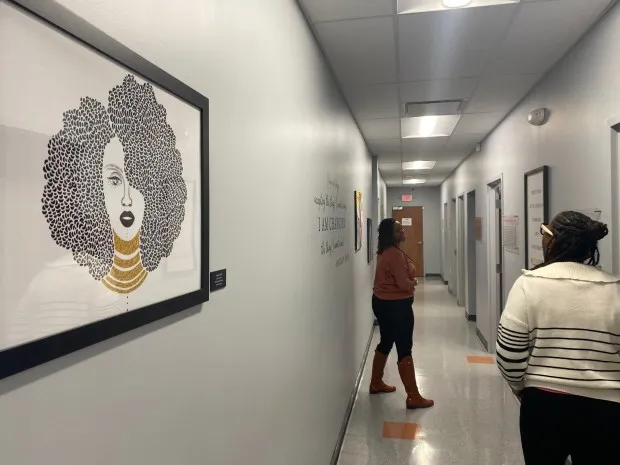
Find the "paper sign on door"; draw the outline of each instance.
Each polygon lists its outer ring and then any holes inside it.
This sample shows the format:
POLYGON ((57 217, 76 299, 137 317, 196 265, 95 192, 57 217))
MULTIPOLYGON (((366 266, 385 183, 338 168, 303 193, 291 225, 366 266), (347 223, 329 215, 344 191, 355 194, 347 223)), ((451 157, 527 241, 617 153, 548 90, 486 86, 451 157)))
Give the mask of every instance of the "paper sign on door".
POLYGON ((412 226, 412 218, 403 218, 402 221, 402 226, 412 226))

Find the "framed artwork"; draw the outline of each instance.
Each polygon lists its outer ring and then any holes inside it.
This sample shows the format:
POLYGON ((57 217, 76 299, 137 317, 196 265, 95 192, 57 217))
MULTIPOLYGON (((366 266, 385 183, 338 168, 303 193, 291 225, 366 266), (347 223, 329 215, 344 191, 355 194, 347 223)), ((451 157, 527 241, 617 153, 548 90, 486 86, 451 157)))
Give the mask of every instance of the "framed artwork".
POLYGON ((358 191, 354 191, 354 195, 355 231, 355 251, 357 252, 362 249, 363 237, 363 222, 362 197, 362 193, 358 191))
POLYGON ((544 252, 542 246, 542 238, 540 233, 541 223, 548 223, 549 219, 549 190, 548 185, 549 179, 549 170, 548 166, 543 166, 532 171, 525 173, 524 178, 525 230, 525 268, 530 269, 544 262, 544 252))
POLYGON ((373 243, 372 224, 372 220, 371 218, 367 218, 367 229, 366 227, 367 233, 367 260, 369 264, 373 261, 373 243))
POLYGON ((31 0, 0 0, 0 165, 0 191, 12 193, 0 200, 0 379, 22 371, 198 305, 209 300, 209 124, 208 99, 54 2, 31 0))

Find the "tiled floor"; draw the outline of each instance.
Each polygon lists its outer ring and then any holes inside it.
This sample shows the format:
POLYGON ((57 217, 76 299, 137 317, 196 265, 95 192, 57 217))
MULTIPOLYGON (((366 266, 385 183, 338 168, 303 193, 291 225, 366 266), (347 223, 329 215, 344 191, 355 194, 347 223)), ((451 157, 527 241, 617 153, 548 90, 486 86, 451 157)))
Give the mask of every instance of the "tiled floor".
POLYGON ((386 381, 399 389, 396 393, 377 396, 368 395, 368 382, 374 347, 378 341, 378 331, 375 336, 359 394, 351 418, 338 465, 523 465, 518 428, 518 404, 499 374, 493 358, 489 359, 475 335, 475 323, 466 322, 463 308, 457 307, 455 300, 440 281, 426 281, 418 290, 414 307, 415 316, 414 355, 420 388, 423 394, 435 400, 436 406, 424 411, 406 411, 404 391, 398 375, 395 349, 390 356, 386 373, 386 381))

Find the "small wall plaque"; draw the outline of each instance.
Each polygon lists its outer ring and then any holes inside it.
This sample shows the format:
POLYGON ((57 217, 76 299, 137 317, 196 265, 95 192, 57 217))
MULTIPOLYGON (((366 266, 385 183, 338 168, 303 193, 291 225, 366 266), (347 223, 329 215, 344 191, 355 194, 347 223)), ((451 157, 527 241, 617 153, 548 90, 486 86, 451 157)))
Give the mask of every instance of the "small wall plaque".
POLYGON ((215 271, 210 273, 210 291, 213 292, 226 288, 226 269, 215 271))

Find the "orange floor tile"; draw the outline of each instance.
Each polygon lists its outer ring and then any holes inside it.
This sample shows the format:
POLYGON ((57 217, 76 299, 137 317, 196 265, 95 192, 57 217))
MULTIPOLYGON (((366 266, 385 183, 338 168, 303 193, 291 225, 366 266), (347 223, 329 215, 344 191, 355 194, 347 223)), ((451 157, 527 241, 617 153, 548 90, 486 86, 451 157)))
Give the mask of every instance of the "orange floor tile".
POLYGON ((389 422, 385 422, 383 430, 383 438, 390 439, 397 439, 414 440, 420 431, 419 425, 415 423, 405 423, 389 422))
POLYGON ((493 357, 487 356, 467 356, 467 359, 468 363, 473 364, 495 364, 495 359, 494 361, 493 357))

